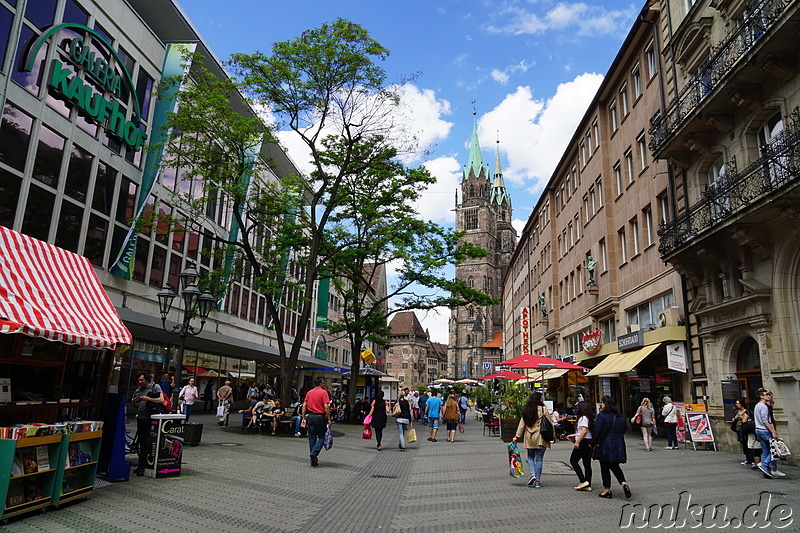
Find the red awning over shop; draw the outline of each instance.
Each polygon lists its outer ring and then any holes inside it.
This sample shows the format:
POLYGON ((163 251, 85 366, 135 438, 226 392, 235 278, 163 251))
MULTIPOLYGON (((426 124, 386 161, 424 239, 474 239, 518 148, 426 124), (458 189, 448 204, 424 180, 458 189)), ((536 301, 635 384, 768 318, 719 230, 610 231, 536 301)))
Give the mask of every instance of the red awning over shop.
POLYGON ((484 348, 502 348, 502 342, 503 336, 502 332, 494 332, 492 340, 483 345, 484 348))
POLYGON ((131 334, 123 324, 95 273, 89 259, 0 226, 0 333, 22 333, 30 336, 82 346, 113 349, 117 344, 131 344, 131 334))

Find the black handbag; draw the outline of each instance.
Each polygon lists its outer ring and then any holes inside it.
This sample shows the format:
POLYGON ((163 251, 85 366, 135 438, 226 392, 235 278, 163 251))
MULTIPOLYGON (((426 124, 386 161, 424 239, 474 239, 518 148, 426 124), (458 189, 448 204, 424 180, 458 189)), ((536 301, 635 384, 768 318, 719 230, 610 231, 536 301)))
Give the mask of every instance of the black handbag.
POLYGON ((540 420, 540 434, 545 442, 549 442, 553 441, 555 437, 555 433, 554 428, 552 423, 549 419, 547 412, 546 412, 541 416, 540 420))

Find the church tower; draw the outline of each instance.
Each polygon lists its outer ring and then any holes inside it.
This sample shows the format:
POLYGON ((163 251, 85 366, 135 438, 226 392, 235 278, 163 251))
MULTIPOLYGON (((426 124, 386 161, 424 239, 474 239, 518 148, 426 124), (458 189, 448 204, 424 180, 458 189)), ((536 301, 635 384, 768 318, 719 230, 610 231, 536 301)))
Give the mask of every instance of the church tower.
MULTIPOLYGON (((495 170, 492 176, 488 165, 484 164, 479 144, 476 113, 473 111, 473 128, 468 162, 463 171, 460 193, 456 192, 456 230, 465 232, 463 240, 482 247, 490 253, 486 257, 467 260, 456 267, 455 277, 499 300, 501 296, 501 282, 516 245, 517 234, 511 223, 512 217, 511 199, 505 187, 501 168, 499 152, 499 139, 496 147, 495 170)), ((450 376, 476 378, 491 372, 484 372, 484 362, 492 368, 501 360, 502 332, 501 303, 488 306, 467 306, 456 309, 452 312, 449 327, 448 365, 450 376)))

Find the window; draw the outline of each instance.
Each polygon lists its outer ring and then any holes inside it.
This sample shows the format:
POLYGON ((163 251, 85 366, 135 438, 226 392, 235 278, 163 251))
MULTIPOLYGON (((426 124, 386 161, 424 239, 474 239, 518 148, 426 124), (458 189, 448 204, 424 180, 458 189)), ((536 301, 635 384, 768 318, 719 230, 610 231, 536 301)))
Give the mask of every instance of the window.
POLYGON ((589 190, 589 196, 591 207, 591 211, 592 215, 596 214, 597 210, 596 203, 596 197, 594 187, 593 185, 589 190))
POLYGON ((633 246, 633 255, 635 256, 640 253, 639 244, 639 229, 638 220, 634 218, 630 222, 631 231, 633 246))
POLYGON ((667 194, 664 193, 658 197, 659 203, 660 215, 659 219, 660 219, 661 224, 666 224, 669 220, 668 199, 667 194))
POLYGON ((596 184, 598 199, 598 209, 603 206, 603 192, 602 179, 603 178, 599 177, 596 180, 596 184))
POLYGON ((409 368, 408 363, 404 362, 402 364, 402 369, 407 369, 409 368))
POLYGON ((465 225, 465 230, 474 230, 478 229, 478 213, 476 209, 470 209, 465 211, 464 215, 465 225))
POLYGON ((637 137, 637 143, 639 151, 640 158, 641 164, 641 170, 644 170, 647 166, 647 151, 646 140, 644 130, 637 137))
POLYGON ((638 99, 642 95, 641 77, 639 65, 637 64, 634 68, 631 73, 633 87, 634 93, 634 100, 638 99))
POLYGON ((606 243, 604 238, 599 241, 600 251, 602 272, 606 272, 608 263, 607 248, 606 243))
POLYGON ((618 127, 617 107, 616 100, 609 105, 609 120, 611 127, 612 133, 617 131, 618 127))
MULTIPOLYGON (((19 171, 24 171, 25 164, 27 157, 33 119, 10 103, 6 103, 0 126, 0 161, 19 171)), ((22 37, 19 42, 22 43, 22 37)))
POLYGON ((618 160, 613 167, 615 179, 616 191, 616 195, 619 196, 622 194, 623 189, 622 178, 622 174, 620 164, 618 160))
POLYGON ((621 253, 622 263, 627 262, 628 257, 627 248, 626 233, 624 227, 618 231, 619 246, 621 253))
POLYGON ((598 120, 595 118, 592 124, 592 133, 594 137, 594 147, 596 150, 599 146, 599 131, 598 120))
POLYGON ((629 147, 624 154, 626 165, 627 176, 628 184, 632 184, 634 180, 634 171, 633 164, 634 166, 633 160, 632 151, 630 147, 629 147))
POLYGON ((587 162, 586 147, 584 141, 580 141, 580 159, 582 162, 582 166, 585 166, 587 162))
POLYGON ((574 216, 574 223, 576 238, 576 242, 580 240, 581 236, 580 229, 580 222, 579 215, 577 214, 575 215, 574 216))
POLYGON ((569 244, 569 245, 571 249, 574 245, 574 233, 572 221, 568 223, 569 244))
POLYGON ((645 242, 647 247, 654 244, 654 230, 652 213, 652 209, 648 205, 643 211, 643 216, 645 223, 645 242))
POLYGON ((634 308, 628 310, 628 325, 638 325, 640 329, 644 330, 649 329, 656 329, 658 326, 658 316, 660 312, 675 305, 672 293, 667 294, 656 298, 634 308))
POLYGON ((589 204, 588 195, 584 195, 583 198, 583 210, 585 214, 585 223, 588 223, 591 217, 591 213, 589 209, 589 204))
POLYGON ((658 68, 655 50, 653 42, 651 42, 648 46, 645 51, 647 61, 648 73, 648 79, 652 79, 656 75, 658 68))
POLYGON ((629 112, 629 106, 627 88, 627 84, 623 84, 619 91, 620 95, 621 109, 623 117, 627 116, 629 112))
POLYGON ((593 153, 593 149, 592 134, 591 130, 585 134, 586 141, 586 145, 588 148, 588 153, 590 157, 593 153))
POLYGON ((602 334, 602 342, 606 343, 608 342, 612 342, 616 340, 615 320, 612 316, 612 318, 605 320, 601 321, 600 327, 602 334))

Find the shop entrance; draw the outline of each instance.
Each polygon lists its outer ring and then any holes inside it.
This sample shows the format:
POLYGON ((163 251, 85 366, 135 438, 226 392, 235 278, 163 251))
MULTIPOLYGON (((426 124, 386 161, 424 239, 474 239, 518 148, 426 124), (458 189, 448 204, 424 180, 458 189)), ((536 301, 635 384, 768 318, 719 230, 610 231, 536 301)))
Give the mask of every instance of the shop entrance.
POLYGON ((760 356, 757 342, 751 338, 747 338, 739 348, 737 356, 737 370, 736 374, 739 387, 740 397, 744 399, 749 407, 759 400, 755 392, 763 386, 760 356))

